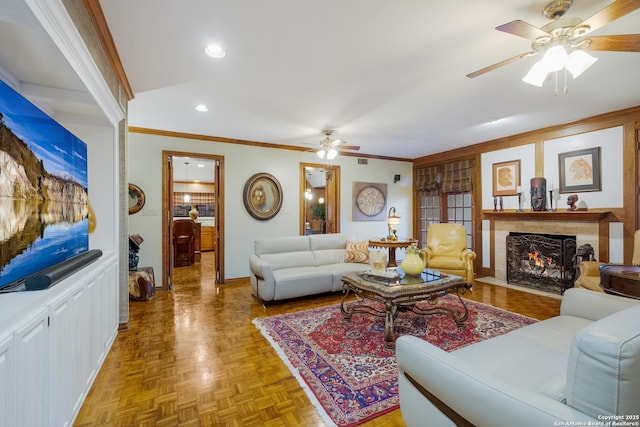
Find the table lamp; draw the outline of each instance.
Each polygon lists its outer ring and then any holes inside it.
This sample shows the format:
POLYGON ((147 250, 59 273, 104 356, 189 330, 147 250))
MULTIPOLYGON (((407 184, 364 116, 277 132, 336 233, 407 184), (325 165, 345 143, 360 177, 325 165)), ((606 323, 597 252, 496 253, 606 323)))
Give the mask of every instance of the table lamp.
POLYGON ((394 240, 392 241, 398 240, 397 233, 397 227, 400 223, 400 217, 396 215, 396 207, 391 207, 388 214, 388 233, 387 240, 394 240))

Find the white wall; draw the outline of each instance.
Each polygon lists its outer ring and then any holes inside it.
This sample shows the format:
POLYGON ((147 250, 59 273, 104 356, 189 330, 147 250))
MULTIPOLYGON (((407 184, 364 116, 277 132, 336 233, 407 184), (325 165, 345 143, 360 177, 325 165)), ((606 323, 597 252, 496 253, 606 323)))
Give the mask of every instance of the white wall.
MULTIPOLYGON (((535 144, 531 144, 481 154, 482 199, 482 210, 493 210, 494 206, 493 201, 493 164, 502 162, 520 160, 520 185, 525 192, 522 202, 524 208, 528 199, 529 179, 535 176, 535 144)), ((503 196, 503 208, 509 210, 518 208, 518 196, 503 196)))
POLYGON ((118 176, 116 162, 116 138, 115 129, 108 129, 95 133, 75 133, 88 145, 88 179, 89 199, 96 217, 96 229, 89 237, 90 249, 101 249, 103 253, 112 252, 117 252, 118 248, 117 205, 113 200, 118 200, 117 193, 117 180, 118 176))
MULTIPOLYGON (((578 205, 590 208, 601 208, 606 207, 623 208, 623 171, 622 167, 623 155, 623 127, 616 127, 607 129, 551 140, 544 142, 544 167, 547 184, 553 183, 556 189, 559 185, 558 154, 590 148, 600 147, 601 179, 602 187, 601 191, 577 193, 579 197, 578 205)), ((559 208, 566 209, 567 194, 558 194, 557 199, 559 208)))
MULTIPOLYGON (((313 153, 204 141, 135 133, 129 133, 129 182, 137 185, 145 192, 146 202, 141 212, 129 216, 129 233, 142 235, 144 240, 139 253, 141 266, 153 266, 159 283, 161 269, 162 151, 167 150, 220 155, 224 157, 225 249, 225 279, 249 276, 248 258, 253 249, 253 242, 256 237, 299 235, 299 194, 305 190, 299 188, 299 162, 320 163, 318 157, 313 153), (251 217, 245 210, 242 199, 244 185, 250 176, 260 172, 270 173, 280 182, 283 192, 283 204, 279 213, 271 220, 259 221, 251 217)), ((381 237, 387 234, 386 221, 356 222, 351 220, 352 181, 386 183, 388 191, 387 209, 394 205, 403 221, 398 230, 401 237, 409 236, 412 228, 412 162, 368 159, 368 165, 358 165, 356 157, 339 156, 331 162, 341 166, 341 232, 354 234, 356 238, 362 240, 372 237, 381 237), (396 173, 402 176, 401 182, 394 184, 393 177, 396 173)))

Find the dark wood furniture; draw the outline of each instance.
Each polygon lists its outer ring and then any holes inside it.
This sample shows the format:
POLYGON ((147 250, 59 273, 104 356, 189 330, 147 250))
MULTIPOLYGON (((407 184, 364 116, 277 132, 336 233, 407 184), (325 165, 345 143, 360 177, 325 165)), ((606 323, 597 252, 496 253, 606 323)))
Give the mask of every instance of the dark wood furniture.
POLYGON ((386 240, 379 239, 381 240, 369 240, 369 246, 377 248, 388 248, 388 260, 387 267, 397 267, 396 260, 396 248, 405 248, 409 247, 413 243, 417 243, 417 240, 412 239, 400 240, 386 240))
POLYGON ((464 301, 461 297, 472 286, 466 283, 465 279, 459 276, 445 274, 432 270, 425 270, 419 279, 406 277, 397 281, 382 279, 378 280, 369 273, 351 273, 342 276, 343 288, 343 297, 341 303, 341 311, 345 320, 349 321, 354 313, 365 313, 385 318, 385 324, 384 339, 386 348, 393 348, 395 344, 394 335, 394 321, 401 311, 412 311, 421 315, 440 314, 450 316, 455 322, 458 327, 463 327, 468 317, 468 309, 464 301), (461 310, 456 310, 436 304, 436 299, 446 293, 456 294, 461 305, 461 310), (428 308, 416 306, 419 301, 431 301, 428 308), (347 297, 351 292, 357 296, 356 301, 347 302, 347 297))
POLYGON ((200 263, 201 259, 202 245, 202 240, 201 235, 202 231, 201 223, 196 221, 194 224, 194 244, 193 263, 200 263))
POLYGON ((636 299, 640 299, 640 266, 604 264, 600 268, 601 281, 600 286, 606 293, 618 295, 636 299))
POLYGON ((188 266, 195 262, 196 230, 196 225, 194 221, 190 219, 175 219, 173 225, 173 235, 174 257, 174 267, 188 266))

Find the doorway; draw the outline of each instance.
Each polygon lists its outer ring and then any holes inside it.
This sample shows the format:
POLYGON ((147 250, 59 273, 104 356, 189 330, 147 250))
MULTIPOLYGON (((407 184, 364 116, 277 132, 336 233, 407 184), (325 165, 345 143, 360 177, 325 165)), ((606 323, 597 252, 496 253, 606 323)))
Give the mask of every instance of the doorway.
POLYGON ((194 264, 200 263, 201 269, 214 269, 212 276, 216 284, 224 283, 224 190, 224 157, 210 154, 169 151, 163 151, 162 222, 163 229, 162 238, 162 259, 163 273, 162 288, 168 290, 173 288, 173 271, 175 267, 175 254, 173 240, 173 220, 195 218, 197 232, 194 242, 192 258, 194 264))
POLYGON ((339 209, 340 191, 340 166, 322 164, 300 163, 300 235, 340 233, 340 214, 339 209))

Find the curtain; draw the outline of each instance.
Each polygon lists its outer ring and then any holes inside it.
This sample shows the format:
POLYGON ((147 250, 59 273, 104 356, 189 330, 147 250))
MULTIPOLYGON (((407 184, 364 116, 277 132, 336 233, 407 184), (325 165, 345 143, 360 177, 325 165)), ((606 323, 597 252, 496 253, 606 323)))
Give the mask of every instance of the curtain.
POLYGON ((437 165, 432 167, 416 169, 416 177, 414 185, 416 190, 424 194, 429 195, 439 195, 439 169, 437 165))
POLYGON ((445 193, 459 193, 470 192, 472 188, 472 180, 473 160, 463 160, 447 164, 444 165, 443 180, 442 179, 441 190, 445 193))

